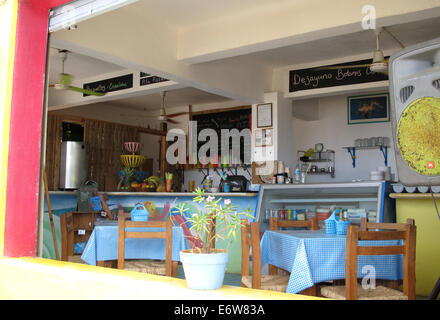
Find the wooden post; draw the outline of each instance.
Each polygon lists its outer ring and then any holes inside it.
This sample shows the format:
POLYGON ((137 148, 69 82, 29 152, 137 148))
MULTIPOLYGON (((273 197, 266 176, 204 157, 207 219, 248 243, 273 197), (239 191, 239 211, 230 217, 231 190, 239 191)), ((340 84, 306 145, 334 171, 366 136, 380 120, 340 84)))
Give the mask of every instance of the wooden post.
MULTIPOLYGON (((166 136, 161 136, 160 147, 160 176, 165 176, 166 165, 165 160, 166 162, 166 136)), ((165 122, 160 124, 160 131, 166 132, 167 130, 167 125, 165 122)))

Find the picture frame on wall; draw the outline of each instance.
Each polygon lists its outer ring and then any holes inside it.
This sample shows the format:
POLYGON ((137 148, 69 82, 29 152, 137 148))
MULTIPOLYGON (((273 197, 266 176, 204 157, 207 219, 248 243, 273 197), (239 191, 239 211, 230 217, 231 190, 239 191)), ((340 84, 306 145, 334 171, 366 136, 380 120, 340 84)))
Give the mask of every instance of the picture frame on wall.
POLYGON ((349 96, 347 99, 347 121, 349 125, 354 124, 376 123, 379 122, 390 122, 390 112, 389 93, 378 93, 380 94, 375 94, 355 96, 349 96))
POLYGON ((272 146, 273 142, 273 129, 271 128, 267 128, 265 129, 259 129, 255 130, 255 147, 259 147, 272 146))
POLYGON ((264 104, 258 104, 257 107, 257 128, 270 127, 272 127, 272 103, 266 103, 264 104))

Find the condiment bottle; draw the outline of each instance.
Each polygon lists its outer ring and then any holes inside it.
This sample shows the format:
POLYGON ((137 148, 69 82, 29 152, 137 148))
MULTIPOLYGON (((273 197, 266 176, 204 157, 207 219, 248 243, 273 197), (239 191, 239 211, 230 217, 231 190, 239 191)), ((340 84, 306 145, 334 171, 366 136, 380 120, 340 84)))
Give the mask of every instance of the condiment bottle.
POLYGON ((300 183, 301 179, 301 172, 300 168, 299 163, 297 163, 294 171, 294 182, 298 184, 300 183))

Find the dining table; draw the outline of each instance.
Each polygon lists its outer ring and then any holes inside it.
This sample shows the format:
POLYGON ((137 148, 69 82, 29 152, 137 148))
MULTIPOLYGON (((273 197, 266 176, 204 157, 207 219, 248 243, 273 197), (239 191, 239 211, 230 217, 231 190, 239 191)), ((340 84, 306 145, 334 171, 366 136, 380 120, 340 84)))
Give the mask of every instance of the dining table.
MULTIPOLYGON (((299 293, 322 282, 345 279, 345 265, 346 235, 326 234, 324 230, 277 230, 275 231, 265 231, 261 240, 261 260, 262 266, 268 264, 290 272, 290 276, 286 293, 299 293)), ((378 255, 374 256, 358 256, 358 278, 371 278, 387 280, 398 280, 403 278, 403 255, 378 255)), ((401 245, 401 240, 369 240, 367 241, 359 241, 359 246, 366 245, 401 245)))
MULTIPOLYGON (((118 260, 118 221, 110 220, 104 220, 95 223, 95 226, 89 239, 86 244, 82 253, 81 258, 84 262, 90 265, 94 265, 103 266, 105 261, 118 260)), ((144 239, 132 238, 125 239, 125 259, 150 259, 165 260, 165 239, 151 238, 144 239)), ((172 261, 180 261, 180 251, 191 248, 180 226, 173 226, 172 237, 172 261)), ((160 231, 165 231, 165 228, 126 228, 127 231, 147 231, 151 232, 160 231)))

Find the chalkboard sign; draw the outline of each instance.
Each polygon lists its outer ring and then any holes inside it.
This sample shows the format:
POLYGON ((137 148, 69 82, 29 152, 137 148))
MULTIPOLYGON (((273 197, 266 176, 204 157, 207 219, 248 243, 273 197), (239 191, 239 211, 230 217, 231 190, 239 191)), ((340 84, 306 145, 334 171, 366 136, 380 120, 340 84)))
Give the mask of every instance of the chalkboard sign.
MULTIPOLYGON (((216 131, 219 140, 218 143, 218 151, 221 152, 221 143, 220 138, 222 129, 238 129, 238 131, 245 129, 251 129, 251 108, 242 109, 210 113, 205 113, 196 115, 192 115, 191 121, 197 121, 197 137, 202 129, 212 129, 216 131)), ((241 138, 240 155, 240 159, 243 163, 245 159, 244 149, 244 139, 241 138)), ((207 142, 204 141, 198 141, 197 146, 197 150, 207 142)), ((246 155, 246 159, 250 157, 250 155, 246 155)), ((248 150, 250 150, 250 146, 248 146, 248 150)))
MULTIPOLYGON (((140 78, 140 86, 148 85, 161 82, 168 81, 169 81, 168 79, 156 76, 148 75, 147 73, 147 76, 143 78, 140 78)), ((142 73, 141 74, 142 76, 142 73)))
POLYGON ((388 75, 371 71, 368 66, 364 67, 358 67, 360 65, 373 63, 371 59, 367 59, 348 63, 338 64, 312 68, 297 70, 290 70, 289 75, 289 92, 295 92, 305 90, 338 86, 383 81, 388 80, 388 75), (347 68, 333 68, 337 66, 354 66, 347 68))
MULTIPOLYGON (((112 78, 85 84, 83 86, 84 89, 91 90, 97 92, 110 92, 127 89, 133 87, 133 74, 129 74, 125 75, 112 78)), ((83 94, 83 96, 88 96, 87 94, 83 94)))

